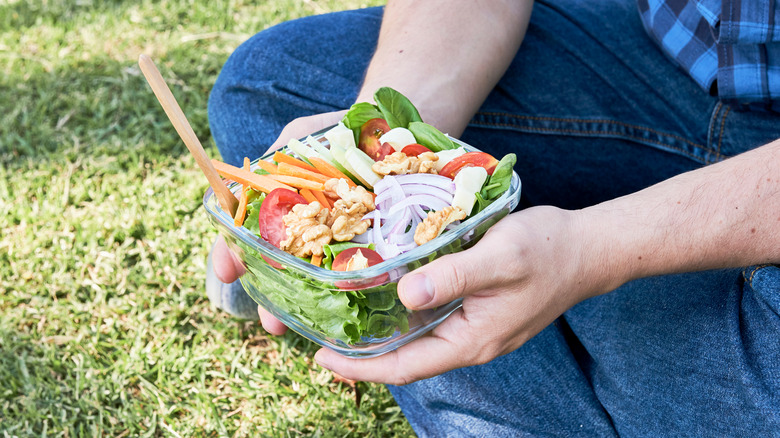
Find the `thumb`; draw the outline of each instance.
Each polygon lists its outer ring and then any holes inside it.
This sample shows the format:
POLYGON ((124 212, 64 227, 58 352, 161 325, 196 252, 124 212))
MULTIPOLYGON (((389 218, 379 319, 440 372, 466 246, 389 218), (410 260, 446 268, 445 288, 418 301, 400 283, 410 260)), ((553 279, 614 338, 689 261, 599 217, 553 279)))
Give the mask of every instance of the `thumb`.
POLYGON ((399 297, 405 306, 411 309, 425 309, 444 305, 456 299, 464 297, 483 289, 492 287, 501 280, 503 274, 499 267, 506 263, 499 260, 495 251, 489 251, 487 245, 478 244, 468 250, 444 256, 413 271, 402 278, 399 283, 399 297))

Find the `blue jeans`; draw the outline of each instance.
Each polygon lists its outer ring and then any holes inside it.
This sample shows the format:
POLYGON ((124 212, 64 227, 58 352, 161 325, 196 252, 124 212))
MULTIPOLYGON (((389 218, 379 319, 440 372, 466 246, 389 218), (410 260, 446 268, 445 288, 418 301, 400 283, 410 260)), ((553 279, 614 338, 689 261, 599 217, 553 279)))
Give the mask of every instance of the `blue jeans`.
MULTIPOLYGON (((653 277, 634 281, 610 293, 580 303, 522 347, 487 364, 452 371, 437 377, 390 390, 419 436, 516 436, 520 435, 649 436, 780 436, 780 268, 773 265, 653 277)), ((549 204, 573 210, 639 190, 674 175, 710 164, 780 138, 780 114, 738 111, 706 93, 662 55, 645 34, 634 6, 629 0, 588 1, 537 1, 523 48, 461 137, 467 142, 498 156, 511 151, 519 155, 516 169, 523 181, 523 206, 549 204)), ((371 9, 305 18, 273 27, 245 42, 230 58, 216 83, 209 104, 210 127, 224 159, 237 165, 245 155, 255 158, 271 144, 286 123, 295 117, 346 108, 353 102, 378 36, 382 9, 371 9)))

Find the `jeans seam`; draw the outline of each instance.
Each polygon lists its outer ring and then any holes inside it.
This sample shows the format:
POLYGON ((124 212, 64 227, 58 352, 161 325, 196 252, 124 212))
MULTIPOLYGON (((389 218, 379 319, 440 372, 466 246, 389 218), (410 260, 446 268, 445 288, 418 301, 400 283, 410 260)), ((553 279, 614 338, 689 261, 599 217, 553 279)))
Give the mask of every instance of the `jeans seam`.
POLYGON ((707 142, 710 146, 714 141, 713 137, 715 125, 715 121, 717 120, 719 114, 722 107, 722 104, 719 100, 712 114, 711 118, 712 122, 710 123, 710 127, 707 142))
MULTIPOLYGON (((480 114, 488 116, 503 116, 530 120, 549 121, 555 121, 575 123, 583 122, 594 123, 604 123, 617 125, 629 128, 643 130, 659 135, 671 137, 684 142, 690 145, 701 149, 707 151, 707 147, 675 134, 663 132, 646 127, 608 119, 588 119, 566 118, 531 116, 526 116, 500 112, 480 112, 480 114)), ((663 143, 656 144, 667 145, 663 143)), ((571 132, 579 132, 573 130, 571 132)), ((511 126, 507 124, 506 126, 511 126)))
POLYGON ((748 273, 748 268, 743 272, 743 276, 746 280, 749 286, 753 289, 753 284, 752 284, 754 276, 757 272, 767 267, 774 266, 771 264, 762 264, 760 265, 756 265, 752 267, 749 271, 749 276, 748 273))
MULTIPOLYGON (((590 131, 570 129, 550 128, 524 127, 507 123, 494 123, 474 122, 472 121, 471 125, 478 126, 488 126, 513 127, 527 131, 546 132, 595 135, 609 135, 621 138, 633 140, 639 142, 646 142, 669 148, 697 161, 701 161, 701 158, 681 148, 665 143, 644 138, 624 134, 614 131, 590 131)), ((590 122, 609 122, 619 124, 628 127, 640 129, 646 129, 641 127, 624 124, 620 122, 604 120, 605 121, 593 120, 590 122)), ((571 120, 552 118, 539 118, 539 120, 567 121, 572 122, 580 122, 584 120, 571 120)), ((697 147, 701 146, 684 139, 680 139, 697 147)), ((647 129, 649 131, 661 135, 666 135, 666 134, 647 129)), ((530 117, 516 116, 511 117, 517 117, 535 119, 530 117)))
POLYGON ((730 111, 730 106, 726 106, 726 108, 721 118, 720 128, 718 141, 715 160, 720 162, 721 156, 721 148, 726 119, 730 111))

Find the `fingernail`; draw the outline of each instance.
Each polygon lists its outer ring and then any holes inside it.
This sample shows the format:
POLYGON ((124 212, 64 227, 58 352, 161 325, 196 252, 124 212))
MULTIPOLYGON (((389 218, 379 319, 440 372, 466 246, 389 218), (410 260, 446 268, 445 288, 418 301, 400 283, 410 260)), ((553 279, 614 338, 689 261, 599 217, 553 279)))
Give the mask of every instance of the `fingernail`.
POLYGON ((424 274, 412 274, 405 282, 403 293, 407 304, 414 308, 421 307, 429 303, 433 298, 433 286, 431 280, 424 274))

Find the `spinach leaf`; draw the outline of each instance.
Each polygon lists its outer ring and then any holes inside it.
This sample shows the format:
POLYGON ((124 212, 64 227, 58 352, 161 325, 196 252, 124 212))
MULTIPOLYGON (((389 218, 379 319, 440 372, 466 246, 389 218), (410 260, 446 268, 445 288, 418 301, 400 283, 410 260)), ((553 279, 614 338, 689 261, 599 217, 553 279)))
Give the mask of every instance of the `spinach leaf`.
POLYGON ((492 201, 486 199, 480 194, 482 193, 477 193, 475 194, 476 198, 476 204, 471 213, 472 216, 475 215, 480 212, 492 203, 492 201))
POLYGON ((409 124, 408 128, 412 133, 419 144, 425 146, 433 152, 438 152, 442 150, 453 149, 457 148, 456 144, 440 131, 434 127, 424 122, 413 122, 409 124))
POLYGON ((412 122, 421 122, 422 120, 417 110, 414 106, 407 98, 397 91, 388 87, 382 87, 375 92, 374 97, 378 107, 391 129, 398 127, 406 128, 412 122))
POLYGON ((372 119, 377 118, 382 118, 383 116, 382 112, 374 105, 366 102, 362 102, 353 104, 343 118, 342 123, 348 128, 358 133, 363 124, 372 119))
POLYGON ((513 167, 516 162, 516 156, 513 152, 506 155, 500 160, 485 186, 481 191, 481 195, 487 200, 491 201, 496 199, 509 189, 512 177, 513 167))

